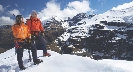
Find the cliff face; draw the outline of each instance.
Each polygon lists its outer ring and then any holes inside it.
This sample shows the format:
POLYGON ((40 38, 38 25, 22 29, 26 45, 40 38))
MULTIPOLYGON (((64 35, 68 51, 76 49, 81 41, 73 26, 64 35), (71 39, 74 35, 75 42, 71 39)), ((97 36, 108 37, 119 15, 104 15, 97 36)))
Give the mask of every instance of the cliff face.
POLYGON ((4 27, 0 28, 0 48, 10 49, 11 48, 14 46, 13 35, 12 36, 11 26, 7 27, 4 27))

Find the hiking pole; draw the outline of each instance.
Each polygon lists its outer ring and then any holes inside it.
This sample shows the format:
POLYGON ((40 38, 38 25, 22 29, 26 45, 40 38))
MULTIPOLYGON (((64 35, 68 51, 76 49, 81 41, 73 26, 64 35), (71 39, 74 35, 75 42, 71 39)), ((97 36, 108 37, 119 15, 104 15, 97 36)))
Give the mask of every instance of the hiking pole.
POLYGON ((31 58, 30 49, 28 49, 29 57, 29 61, 27 62, 31 62, 31 58))
MULTIPOLYGON (((28 49, 29 57, 28 63, 29 62, 31 62, 31 58, 30 49, 32 48, 28 49)), ((32 40, 31 43, 35 44, 35 43, 34 39, 32 43, 32 40)))

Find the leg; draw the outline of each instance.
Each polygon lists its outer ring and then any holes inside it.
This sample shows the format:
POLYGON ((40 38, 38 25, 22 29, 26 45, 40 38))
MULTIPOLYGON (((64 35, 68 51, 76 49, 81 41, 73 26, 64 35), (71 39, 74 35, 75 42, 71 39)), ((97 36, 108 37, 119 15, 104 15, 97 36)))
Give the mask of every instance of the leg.
POLYGON ((31 48, 33 60, 34 63, 37 59, 37 52, 36 45, 33 41, 33 43, 31 43, 31 48))
POLYGON ((43 62, 43 60, 37 59, 37 53, 36 44, 34 40, 31 44, 31 48, 32 54, 34 65, 38 64, 42 62, 43 62))
POLYGON ((46 44, 42 44, 43 49, 43 53, 46 54, 47 53, 46 44))
POLYGON ((41 46, 43 50, 43 53, 46 54, 47 52, 46 45, 46 41, 42 36, 38 36, 38 38, 37 38, 40 43, 41 46))
POLYGON ((19 66, 19 68, 23 67, 23 63, 22 59, 23 55, 23 48, 18 48, 17 51, 17 59, 19 66))

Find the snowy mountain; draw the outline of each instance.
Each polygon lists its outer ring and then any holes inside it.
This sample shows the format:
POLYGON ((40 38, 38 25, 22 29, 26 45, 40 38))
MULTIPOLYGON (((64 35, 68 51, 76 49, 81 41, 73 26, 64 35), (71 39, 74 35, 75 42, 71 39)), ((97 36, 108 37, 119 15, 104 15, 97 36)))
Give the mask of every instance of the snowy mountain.
POLYGON ((100 21, 114 22, 120 22, 133 23, 132 20, 133 12, 132 14, 133 8, 133 4, 132 6, 133 2, 133 1, 129 3, 127 3, 125 8, 125 5, 121 5, 121 7, 122 9, 117 8, 119 9, 115 8, 114 10, 114 8, 110 10, 109 10, 106 12, 105 13, 94 16, 93 18, 88 21, 92 22, 93 24, 96 23, 100 23, 100 21), (127 4, 128 4, 128 8, 127 5, 127 4))
POLYGON ((131 64, 132 66, 133 62, 131 60, 130 62, 126 61, 122 61, 108 60, 104 60, 100 61, 99 59, 99 61, 93 60, 87 57, 76 56, 74 55, 65 54, 61 55, 53 51, 48 50, 50 51, 49 52, 53 55, 50 57, 41 57, 42 53, 42 51, 38 50, 38 52, 37 52, 40 59, 42 59, 44 62, 38 65, 33 65, 33 62, 28 62, 28 51, 26 50, 25 49, 23 58, 24 64, 25 67, 26 65, 27 69, 22 71, 19 70, 16 58, 17 56, 15 55, 14 48, 13 48, 4 53, 0 54, 0 72, 131 72, 133 71, 131 64))
POLYGON ((56 16, 52 16, 54 17, 47 17, 47 19, 44 19, 46 20, 41 22, 46 24, 51 22, 55 22, 57 25, 57 23, 62 21, 64 20, 56 16))
MULTIPOLYGON (((126 5, 121 5, 121 8, 124 8, 122 9, 117 9, 117 6, 114 10, 114 8, 102 14, 94 15, 91 19, 90 17, 89 19, 85 13, 82 13, 78 14, 71 19, 72 18, 68 18, 68 20, 66 24, 69 24, 68 28, 66 25, 66 30, 59 38, 61 42, 58 42, 58 38, 56 42, 59 43, 63 42, 62 43, 64 46, 65 47, 77 48, 82 49, 84 48, 92 54, 94 55, 98 55, 103 58, 109 58, 114 59, 112 58, 121 59, 133 59, 132 55, 133 51, 133 49, 130 49, 133 47, 132 42, 133 44, 133 33, 132 35, 133 29, 132 31, 133 27, 132 18, 133 12, 132 14, 133 9, 132 2, 130 2, 128 7, 123 7, 126 5), (98 52, 100 53, 97 53, 98 52)), ((59 46, 62 47, 63 49, 63 46, 59 46)))

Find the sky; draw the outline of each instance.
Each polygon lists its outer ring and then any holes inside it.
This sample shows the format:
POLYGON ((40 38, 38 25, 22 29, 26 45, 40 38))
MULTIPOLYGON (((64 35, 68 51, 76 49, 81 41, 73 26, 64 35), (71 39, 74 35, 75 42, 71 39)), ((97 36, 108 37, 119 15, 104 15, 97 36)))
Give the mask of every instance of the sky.
POLYGON ((107 11, 108 10, 112 9, 113 7, 117 7, 118 5, 122 5, 122 4, 131 2, 133 0, 115 0, 117 1, 111 0, 38 0, 40 1, 36 0, 0 0, 0 20, 1 24, 8 23, 6 24, 13 23, 13 22, 14 17, 13 14, 17 15, 19 14, 24 15, 22 16, 26 18, 25 19, 29 18, 30 15, 32 10, 36 10, 38 13, 38 17, 42 18, 41 19, 41 20, 45 20, 44 15, 45 17, 48 16, 57 16, 62 18, 69 17, 67 16, 72 17, 78 13, 84 12, 90 14, 101 14, 107 11), (42 17, 43 15, 43 19, 42 17))
POLYGON ((133 70, 132 66, 133 62, 133 61, 119 60, 104 59, 102 60, 94 60, 88 57, 76 56, 77 55, 63 54, 63 55, 56 53, 58 52, 48 50, 49 53, 51 53, 51 56, 49 57, 44 57, 40 56, 42 55, 42 50, 38 50, 37 53, 38 57, 44 61, 41 64, 37 65, 33 65, 33 60, 32 62, 28 62, 29 57, 28 54, 27 50, 24 51, 23 58, 23 62, 24 66, 28 69, 21 71, 19 70, 16 58, 17 57, 14 53, 14 48, 11 49, 1 54, 0 55, 0 72, 10 72, 8 71, 13 72, 132 72, 133 70))

